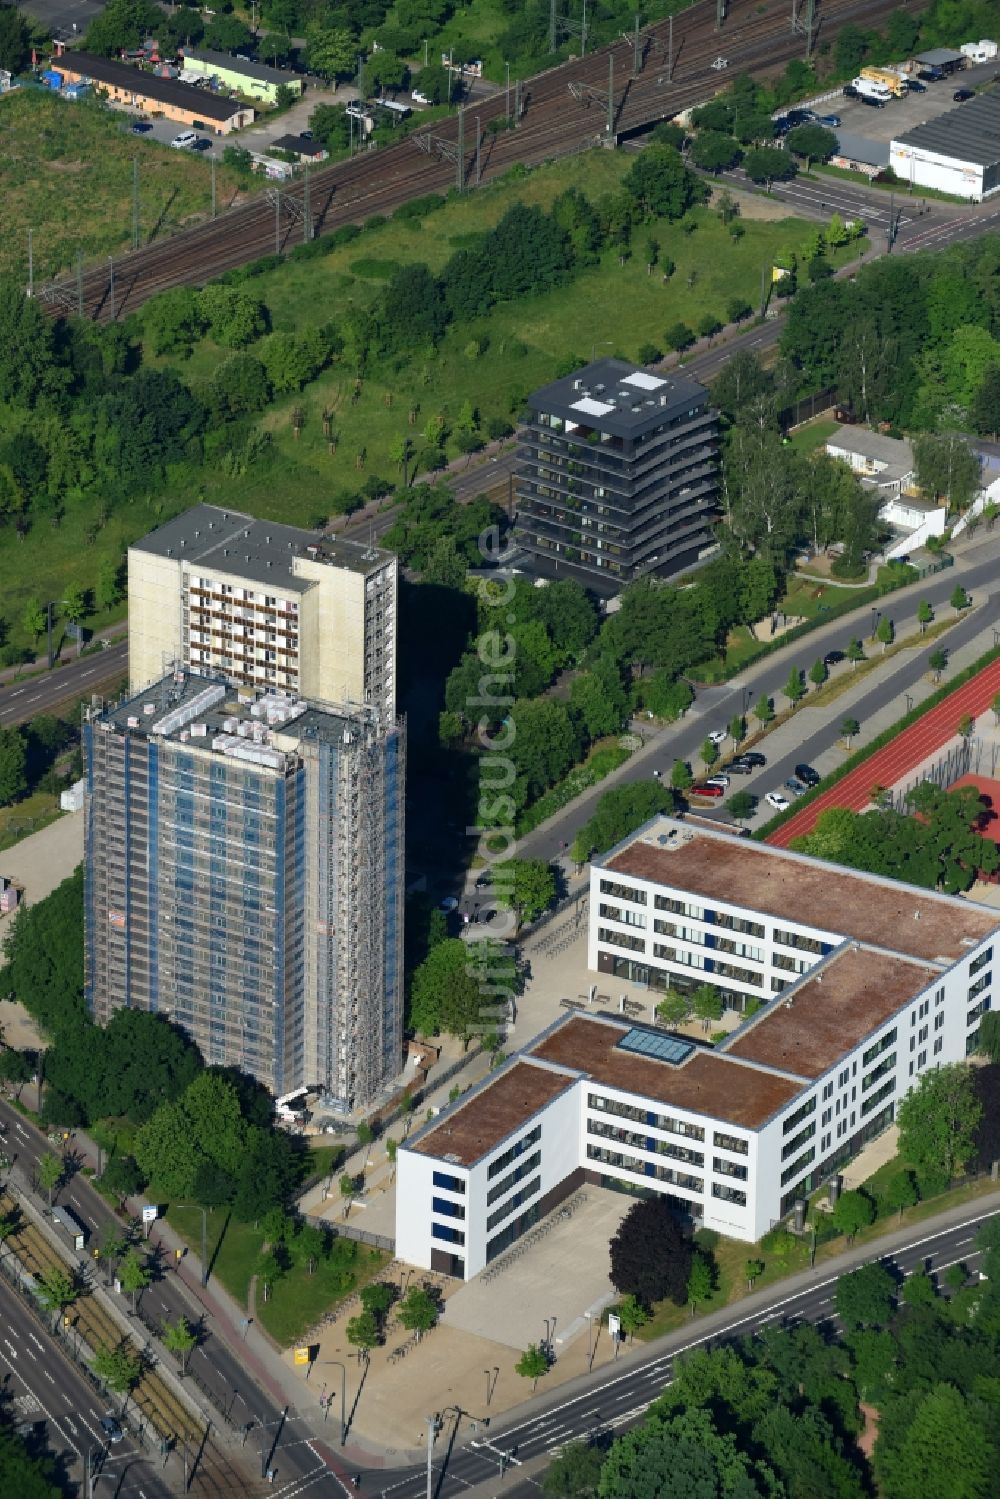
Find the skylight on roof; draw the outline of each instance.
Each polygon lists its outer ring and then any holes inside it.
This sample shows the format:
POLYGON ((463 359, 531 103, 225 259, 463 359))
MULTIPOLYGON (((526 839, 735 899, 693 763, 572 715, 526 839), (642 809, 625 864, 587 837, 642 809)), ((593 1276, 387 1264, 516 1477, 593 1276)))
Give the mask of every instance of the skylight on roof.
POLYGON ((631 1029, 617 1044, 617 1049, 669 1063, 680 1064, 694 1049, 693 1043, 672 1036, 639 1029, 631 1029))
POLYGON ((622 383, 626 385, 632 385, 645 390, 656 390, 668 383, 664 379, 654 376, 642 371, 637 371, 623 379, 622 383))
POLYGON ((613 404, 597 401, 585 397, 572 403, 571 409, 593 416, 603 416, 615 410, 613 404))

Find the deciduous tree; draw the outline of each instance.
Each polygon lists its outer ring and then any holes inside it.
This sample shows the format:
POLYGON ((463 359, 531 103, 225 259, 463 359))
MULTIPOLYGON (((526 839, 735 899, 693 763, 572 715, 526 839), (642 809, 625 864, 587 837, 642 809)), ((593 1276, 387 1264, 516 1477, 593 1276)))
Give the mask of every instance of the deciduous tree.
POLYGON ((918 1085, 901 1100, 897 1110, 900 1154, 920 1171, 940 1172, 951 1178, 959 1174, 973 1157, 976 1131, 982 1116, 982 1106, 977 1098, 968 1067, 960 1062, 935 1068, 922 1076, 918 1085))
POLYGON ((622 1220, 610 1244, 611 1282, 620 1293, 635 1295, 646 1307, 668 1298, 680 1306, 685 1302, 692 1255, 692 1241, 681 1227, 663 1199, 656 1197, 637 1202, 622 1220))

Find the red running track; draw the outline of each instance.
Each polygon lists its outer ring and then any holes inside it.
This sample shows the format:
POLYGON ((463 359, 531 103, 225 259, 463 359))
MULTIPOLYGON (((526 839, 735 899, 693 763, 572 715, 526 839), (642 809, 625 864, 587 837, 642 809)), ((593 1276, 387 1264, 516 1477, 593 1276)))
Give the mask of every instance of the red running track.
POLYGON ((792 839, 811 833, 820 813, 834 807, 860 811, 871 803, 871 790, 876 786, 891 787, 954 737, 960 720, 966 713, 976 718, 989 709, 1000 688, 1000 660, 991 664, 947 697, 887 745, 802 809, 768 836, 765 841, 771 845, 787 847, 792 839))

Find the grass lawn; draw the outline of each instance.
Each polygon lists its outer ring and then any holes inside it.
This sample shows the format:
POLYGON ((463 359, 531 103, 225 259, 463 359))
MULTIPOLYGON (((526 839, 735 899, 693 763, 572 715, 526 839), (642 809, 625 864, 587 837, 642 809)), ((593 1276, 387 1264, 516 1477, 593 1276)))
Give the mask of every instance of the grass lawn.
POLYGON ((824 444, 840 424, 830 417, 818 417, 806 423, 789 436, 788 446, 797 451, 810 454, 824 444))
MULTIPOLYGON (((211 211, 210 169, 207 162, 128 132, 123 115, 92 102, 69 102, 45 90, 21 88, 0 99, 0 163, 3 181, 5 233, 0 238, 0 270, 27 280, 27 227, 33 228, 34 276, 42 279, 74 267, 78 253, 86 261, 131 247, 133 158, 139 161, 140 223, 144 243, 211 211)), ((229 206, 242 184, 230 168, 217 167, 217 197, 219 208, 229 206)))
POLYGON ((9 848, 22 838, 39 831, 61 815, 58 794, 36 791, 15 804, 0 809, 0 851, 9 848))
MULTIPOLYGON (((389 1255, 351 1240, 335 1237, 329 1257, 318 1262, 311 1276, 306 1265, 293 1265, 271 1288, 266 1303, 259 1282, 256 1297, 256 1315, 273 1338, 285 1347, 308 1330, 334 1305, 377 1274, 389 1255)), ((247 1307, 250 1284, 261 1253, 263 1234, 259 1227, 237 1221, 224 1208, 208 1211, 208 1253, 213 1273, 241 1307, 247 1307)), ((165 1216, 195 1254, 201 1254, 201 1213, 197 1208, 171 1205, 165 1216)), ((156 1188, 150 1188, 150 1200, 157 1200, 156 1188)))
POLYGON ((813 618, 844 602, 856 598, 858 591, 822 581, 811 581, 794 576, 789 577, 789 583, 784 596, 777 604, 777 610, 791 616, 813 618))
MULTIPOLYGON (((727 299, 739 295, 752 303, 758 294, 761 261, 807 237, 810 228, 800 220, 747 221, 744 239, 734 242, 709 209, 698 209, 692 234, 662 222, 637 231, 634 257, 621 268, 613 251, 594 267, 549 294, 497 307, 488 318, 453 327, 437 350, 420 350, 396 371, 378 370, 366 381, 358 404, 350 405, 353 378, 336 366, 299 395, 280 399, 261 419, 274 438, 270 452, 237 479, 208 476, 204 497, 296 523, 315 517, 324 495, 354 492, 363 477, 375 473, 395 483, 397 470, 387 456, 394 438, 413 434, 406 413, 417 408, 416 434, 433 414, 452 420, 467 399, 477 406, 482 417, 514 418, 530 390, 550 380, 569 357, 583 363, 602 351, 634 358, 645 342, 665 347, 664 330, 680 318, 693 327, 705 312, 723 317, 727 299), (647 274, 643 245, 653 236, 678 267, 668 283, 647 274), (322 432, 320 412, 331 406, 338 447, 332 456, 322 432), (300 439, 292 435, 290 413, 296 405, 306 413, 300 439)), ((392 221, 320 260, 292 263, 252 281, 252 290, 267 302, 275 330, 294 331, 323 307, 335 321, 353 304, 370 305, 385 283, 364 274, 372 262, 423 262, 438 270, 468 236, 492 226, 515 201, 546 206, 567 187, 581 187, 592 199, 617 186, 632 162, 614 153, 596 151, 522 175, 509 177, 413 223, 392 221)), ((194 378, 210 376, 224 352, 206 342, 196 350, 184 373, 194 378)))
MULTIPOLYGON (((181 465, 155 499, 138 493, 98 526, 92 500, 81 513, 70 508, 58 527, 36 524, 21 541, 12 527, 0 530, 0 575, 5 581, 2 610, 13 645, 31 645, 20 624, 28 598, 59 599, 71 583, 92 590, 104 559, 122 557, 129 543, 199 499, 295 524, 308 524, 334 510, 336 497, 354 494, 363 478, 375 473, 394 485, 399 474, 388 453, 400 435, 415 436, 438 412, 451 421, 466 400, 478 407, 481 419, 515 420, 529 391, 550 380, 569 358, 584 363, 595 354, 615 352, 634 359, 643 343, 665 344, 664 331, 679 319, 693 327, 706 311, 722 318, 729 297, 757 300, 761 264, 811 235, 813 227, 800 220, 746 221, 744 238, 733 242, 712 211, 703 207, 694 213, 692 234, 670 224, 645 225, 636 235, 634 257, 622 267, 612 252, 601 263, 549 294, 497 307, 489 318, 452 328, 439 348, 420 350, 393 369, 378 369, 365 381, 359 402, 352 406, 353 375, 336 365, 301 394, 280 399, 259 420, 274 442, 245 472, 229 478, 217 468, 181 465), (646 271, 643 246, 653 236, 678 267, 668 283, 646 271), (338 444, 332 455, 323 436, 320 413, 330 406, 338 444), (306 414, 300 439, 292 436, 290 413, 296 405, 306 414), (408 425, 408 410, 417 409, 415 428, 408 425)), ((361 260, 423 261, 437 269, 469 235, 490 227, 516 201, 548 206, 567 187, 580 187, 593 199, 617 186, 633 159, 598 149, 525 174, 517 173, 453 202, 419 222, 391 221, 322 259, 287 263, 248 285, 267 302, 275 330, 295 331, 321 315, 339 323, 352 303, 370 304, 385 284, 351 270, 361 260)), ((128 220, 133 144, 113 117, 79 106, 29 91, 0 101, 0 122, 25 114, 26 125, 13 135, 25 157, 33 135, 50 129, 58 140, 67 120, 87 139, 84 163, 98 157, 111 185, 89 198, 84 230, 67 211, 67 221, 106 248, 107 225, 128 220)), ((43 265, 38 213, 17 200, 20 192, 46 203, 38 172, 22 185, 19 167, 14 173, 12 208, 35 226, 36 271, 43 265)), ((179 371, 194 383, 210 376, 227 352, 205 340, 179 371)), ((204 164, 165 149, 166 168, 181 171, 194 208, 204 164)), ((87 630, 98 630, 122 615, 122 607, 87 619, 87 630)), ((52 146, 52 172, 66 171, 64 153, 52 146)))
POLYGON ((837 178, 861 183, 867 187, 897 194, 901 201, 905 198, 912 200, 931 199, 948 203, 967 205, 969 200, 934 189, 914 187, 911 193, 909 184, 903 181, 891 182, 873 180, 867 174, 827 163, 814 163, 809 174, 799 174, 806 180, 818 173, 837 178))

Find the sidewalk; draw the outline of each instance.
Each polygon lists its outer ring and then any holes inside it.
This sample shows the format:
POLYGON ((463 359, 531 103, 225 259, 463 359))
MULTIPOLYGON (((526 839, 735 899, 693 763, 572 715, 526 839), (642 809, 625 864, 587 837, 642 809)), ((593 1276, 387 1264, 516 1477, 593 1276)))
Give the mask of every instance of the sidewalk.
MULTIPOLYGON (((802 1294, 835 1282, 840 1276, 868 1262, 885 1258, 900 1250, 913 1247, 951 1228, 973 1223, 1000 1210, 1000 1190, 859 1245, 808 1270, 789 1277, 762 1291, 750 1293, 734 1305, 697 1319, 685 1328, 651 1342, 628 1345, 621 1353, 616 1365, 620 1378, 641 1365, 672 1356, 717 1335, 734 1335, 768 1308, 785 1305, 802 1294)), ((540 1419, 554 1403, 562 1409, 571 1401, 601 1387, 594 1380, 584 1377, 551 1391, 550 1397, 534 1400, 529 1418, 522 1415, 520 1419, 540 1419)), ((551 1453, 530 1459, 509 1472, 514 1483, 535 1480, 551 1461, 551 1453)), ((496 1499, 504 1490, 499 1476, 463 1490, 464 1499, 496 1499)), ((491 1431, 491 1441, 502 1443, 502 1432, 491 1431)), ((415 1452, 412 1460, 419 1461, 422 1454, 415 1452)))

